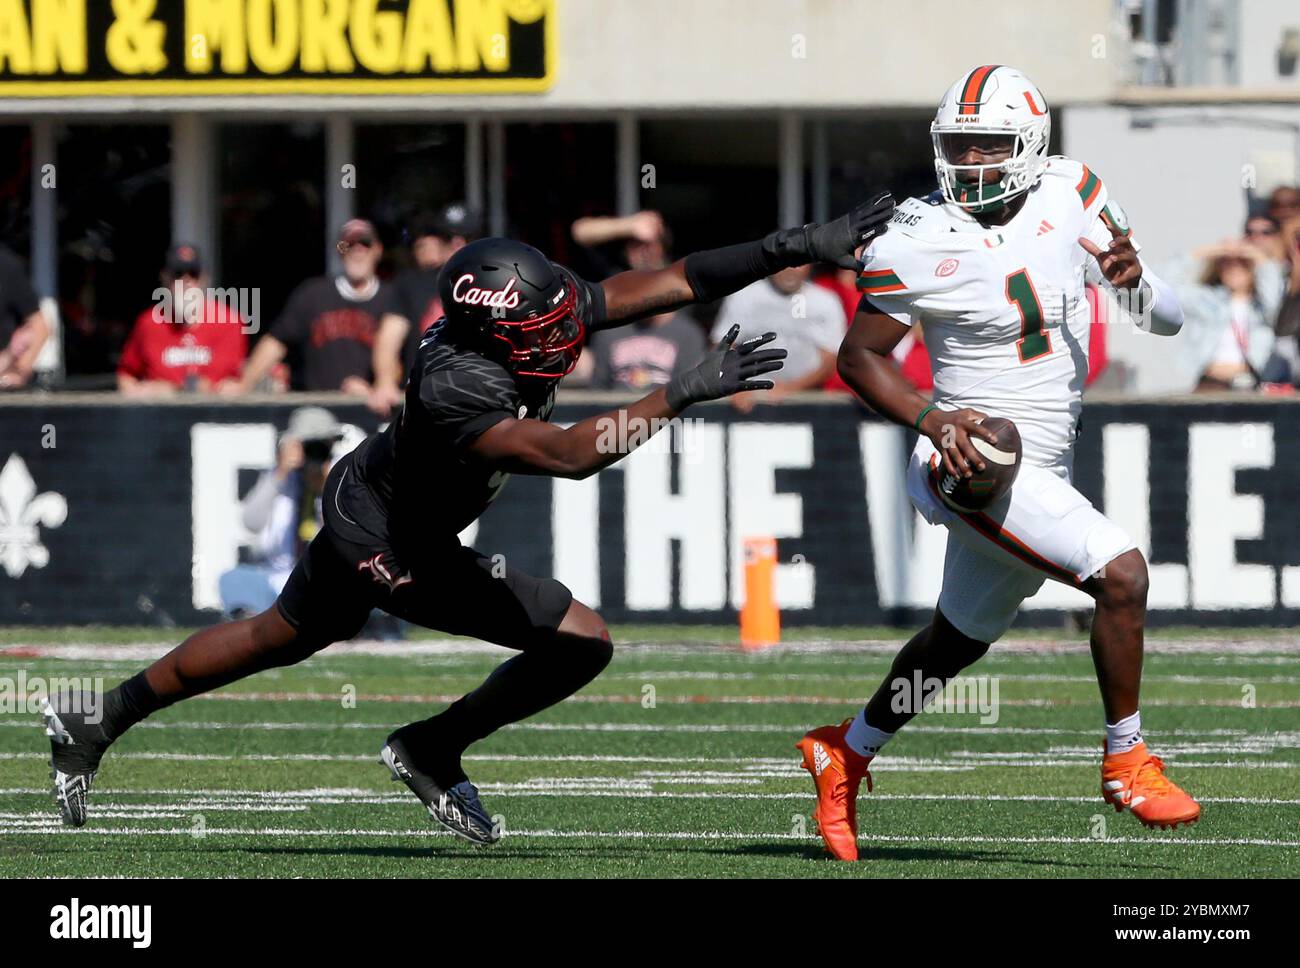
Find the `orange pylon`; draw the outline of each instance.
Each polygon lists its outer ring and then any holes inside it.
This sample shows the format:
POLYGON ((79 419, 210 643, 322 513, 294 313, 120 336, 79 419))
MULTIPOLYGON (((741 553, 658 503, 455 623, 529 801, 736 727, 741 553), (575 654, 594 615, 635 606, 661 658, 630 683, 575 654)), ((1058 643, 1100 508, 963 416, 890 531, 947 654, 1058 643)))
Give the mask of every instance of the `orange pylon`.
POLYGON ((745 600, 740 613, 740 632, 742 648, 753 649, 778 644, 780 640, 780 618, 774 592, 777 550, 775 537, 744 538, 745 600))

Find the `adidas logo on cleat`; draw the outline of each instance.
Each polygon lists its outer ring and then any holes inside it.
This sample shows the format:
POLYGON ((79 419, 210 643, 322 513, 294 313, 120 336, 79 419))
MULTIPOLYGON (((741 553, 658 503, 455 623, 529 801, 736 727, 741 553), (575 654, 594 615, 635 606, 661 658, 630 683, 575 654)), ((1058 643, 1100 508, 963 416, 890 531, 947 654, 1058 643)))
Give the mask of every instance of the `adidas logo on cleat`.
POLYGON ((820 776, 825 769, 830 766, 831 761, 829 755, 820 742, 814 742, 813 747, 813 757, 816 776, 820 776))
POLYGON ((1104 784, 1108 800, 1116 807, 1117 811, 1121 811, 1126 807, 1130 808, 1138 806, 1146 800, 1146 796, 1140 796, 1133 800, 1132 789, 1126 788, 1123 781, 1113 780, 1104 784))

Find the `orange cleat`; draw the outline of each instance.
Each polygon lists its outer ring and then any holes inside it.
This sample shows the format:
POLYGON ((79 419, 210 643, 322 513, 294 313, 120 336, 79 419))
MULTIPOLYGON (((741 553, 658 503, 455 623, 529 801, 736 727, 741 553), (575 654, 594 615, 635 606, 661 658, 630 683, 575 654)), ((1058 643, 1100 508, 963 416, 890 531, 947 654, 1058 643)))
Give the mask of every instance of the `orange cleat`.
POLYGON ((1161 759, 1149 753, 1143 742, 1126 752, 1118 754, 1105 753, 1102 765, 1102 796, 1119 812, 1126 808, 1146 827, 1167 829, 1196 822, 1200 815, 1200 805, 1164 775, 1165 768, 1161 759))
POLYGON ((860 755, 847 744, 845 734, 853 719, 846 719, 842 724, 822 726, 807 733, 795 746, 802 754, 801 766, 812 774, 817 794, 817 804, 812 815, 828 851, 837 859, 852 861, 858 860, 856 813, 856 802, 861 782, 865 777, 869 792, 872 788, 872 778, 867 768, 872 758, 860 755))

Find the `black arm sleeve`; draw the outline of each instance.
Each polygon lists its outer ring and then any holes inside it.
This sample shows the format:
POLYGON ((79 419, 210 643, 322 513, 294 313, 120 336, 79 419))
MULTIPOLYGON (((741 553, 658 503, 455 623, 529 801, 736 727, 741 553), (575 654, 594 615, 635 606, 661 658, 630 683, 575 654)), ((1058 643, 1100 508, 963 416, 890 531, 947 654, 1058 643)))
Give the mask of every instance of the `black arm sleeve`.
POLYGON ((578 276, 570 270, 560 268, 565 276, 575 288, 577 292, 577 304, 576 311, 589 335, 611 326, 608 316, 604 287, 599 283, 592 283, 578 276))
POLYGON ((806 228, 800 227, 771 233, 760 240, 690 254, 685 259, 685 274, 698 302, 710 302, 724 297, 785 268, 804 264, 810 261, 806 228))

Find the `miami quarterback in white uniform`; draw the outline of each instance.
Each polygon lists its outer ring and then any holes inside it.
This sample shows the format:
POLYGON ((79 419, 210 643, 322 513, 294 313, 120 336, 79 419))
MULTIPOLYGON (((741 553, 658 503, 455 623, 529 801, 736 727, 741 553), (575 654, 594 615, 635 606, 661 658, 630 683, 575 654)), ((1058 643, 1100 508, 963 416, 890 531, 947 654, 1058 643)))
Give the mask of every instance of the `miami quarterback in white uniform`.
POLYGON ((845 381, 880 414, 921 434, 907 471, 908 495, 927 522, 949 528, 942 592, 932 622, 900 650, 885 681, 858 717, 811 731, 797 744, 817 785, 819 830, 831 853, 843 859, 857 859, 855 797, 872 757, 920 709, 893 710, 894 682, 951 678, 981 657, 1010 626, 1023 602, 1049 578, 1079 587, 1096 600, 1091 645, 1107 719, 1101 793, 1118 811, 1127 808, 1146 826, 1173 826, 1198 819, 1199 805, 1164 776, 1163 764, 1142 743, 1138 708, 1147 584, 1146 561, 1127 534, 1071 486, 1072 459, 1086 374, 1090 317, 1084 282, 1103 283, 1115 290, 1123 309, 1137 326, 1161 335, 1176 335, 1183 321, 1175 294, 1142 262, 1123 213, 1096 174, 1079 161, 1047 154, 1051 123, 1044 95, 1020 71, 988 64, 967 72, 946 93, 931 127, 939 189, 930 196, 900 203, 887 230, 867 247, 858 284, 864 300, 839 352, 838 368, 845 381), (938 499, 933 476, 939 469, 964 476, 982 469, 993 435, 979 425, 987 415, 1013 419, 1023 440, 1022 465, 1012 491, 981 513, 958 513, 938 499), (917 394, 890 363, 890 352, 919 320, 934 373, 933 402, 917 394))

